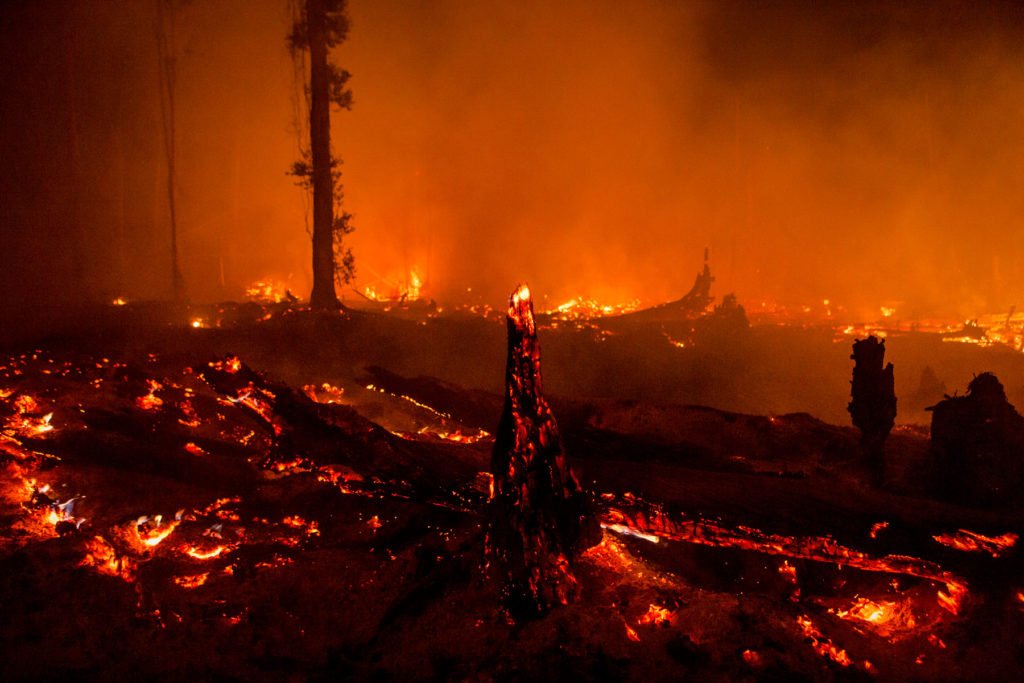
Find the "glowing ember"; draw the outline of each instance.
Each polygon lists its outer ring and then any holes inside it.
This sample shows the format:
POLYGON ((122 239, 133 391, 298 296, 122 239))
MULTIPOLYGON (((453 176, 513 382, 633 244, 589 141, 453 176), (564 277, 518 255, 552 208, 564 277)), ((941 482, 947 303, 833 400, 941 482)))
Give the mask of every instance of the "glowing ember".
POLYGON ((871 539, 876 539, 879 533, 889 527, 889 522, 885 521, 875 523, 872 527, 869 534, 871 539))
POLYGON ((621 524, 601 524, 602 528, 606 528, 620 534, 636 537, 655 544, 659 543, 661 539, 657 536, 639 531, 627 525, 621 524))
POLYGON ((189 453, 195 456, 199 457, 203 456, 207 454, 207 452, 196 444, 192 442, 185 443, 184 449, 189 453))
POLYGON ((813 649, 821 656, 827 658, 844 667, 849 667, 854 663, 845 650, 838 647, 819 630, 806 615, 797 616, 797 622, 806 638, 810 639, 813 649))
POLYGON ((209 572, 199 574, 195 575, 175 577, 174 579, 174 583, 186 589, 193 589, 205 584, 209 577, 209 572))
POLYGON ((118 296, 110 303, 114 306, 123 306, 128 303, 126 299, 120 296, 118 296))
POLYGON ((960 528, 955 534, 942 534, 931 537, 937 542, 948 547, 967 552, 987 552, 994 558, 1001 557, 1015 546, 1019 535, 1012 533, 1006 533, 999 536, 987 536, 960 528))
POLYGON ((289 516, 282 519, 284 524, 293 528, 304 530, 307 536, 316 535, 320 535, 319 527, 317 521, 307 521, 301 517, 297 516, 289 516))
POLYGON ((602 304, 591 298, 581 297, 576 297, 547 312, 553 317, 563 320, 580 320, 625 314, 638 310, 640 306, 640 300, 634 300, 627 303, 610 305, 602 304))
POLYGON ((190 557, 199 560, 208 560, 218 557, 229 549, 225 546, 219 545, 209 549, 202 549, 196 546, 192 545, 184 548, 183 552, 190 557))
POLYGON ((157 515, 151 518, 147 516, 140 517, 134 524, 135 533, 138 541, 147 548, 155 548, 175 530, 179 523, 183 511, 179 511, 174 520, 166 524, 163 523, 162 515, 157 515))
POLYGON ((857 622, 861 622, 882 637, 895 639, 899 636, 915 630, 916 622, 909 599, 901 602, 889 601, 883 601, 877 602, 865 597, 860 597, 847 609, 830 610, 840 618, 857 622))
POLYGON ((937 597, 939 605, 955 616, 959 615, 962 608, 963 601, 967 595, 967 588, 963 584, 955 582, 950 582, 946 584, 947 592, 939 591, 937 597))
POLYGON ((236 374, 242 369, 242 363, 239 357, 233 355, 229 355, 222 361, 219 360, 208 363, 209 367, 213 369, 231 374, 236 374))
POLYGON ((51 423, 53 412, 40 416, 41 409, 35 398, 27 394, 19 394, 12 404, 17 413, 7 418, 4 425, 4 429, 8 434, 24 438, 38 437, 55 429, 51 423))
POLYGON ((164 403, 162 399, 156 396, 156 392, 162 390, 164 386, 155 380, 147 380, 147 385, 148 393, 136 399, 136 404, 140 409, 149 411, 156 410, 162 407, 164 403))
POLYGON ((324 381, 319 387, 312 384, 303 385, 303 391, 313 402, 328 404, 344 404, 343 397, 344 389, 336 387, 324 381))
POLYGON ((740 548, 769 554, 841 564, 862 570, 910 575, 955 586, 965 595, 968 587, 961 579, 931 562, 907 556, 895 555, 875 557, 861 551, 842 546, 830 537, 792 537, 767 533, 748 527, 729 528, 707 520, 669 517, 662 509, 627 494, 619 501, 623 507, 607 507, 602 514, 602 526, 614 531, 653 541, 659 538, 680 542, 687 542, 718 547, 740 548))
POLYGON ((421 435, 427 435, 451 442, 466 444, 476 443, 483 440, 491 438, 490 434, 483 430, 478 430, 474 433, 468 434, 464 434, 458 429, 453 432, 449 432, 441 430, 436 430, 429 427, 425 427, 416 432, 421 435))
POLYGON ((131 559, 126 557, 119 557, 113 547, 102 536, 97 536, 85 542, 86 554, 78 566, 94 568, 99 574, 121 578, 126 581, 134 580, 135 566, 131 559))
POLYGON ((638 620, 638 625, 646 625, 669 626, 672 624, 673 614, 670 610, 661 606, 651 603, 647 611, 638 620))
POLYGON ((632 641, 636 642, 640 642, 640 638, 636 631, 631 627, 627 624, 624 624, 627 637, 632 641))

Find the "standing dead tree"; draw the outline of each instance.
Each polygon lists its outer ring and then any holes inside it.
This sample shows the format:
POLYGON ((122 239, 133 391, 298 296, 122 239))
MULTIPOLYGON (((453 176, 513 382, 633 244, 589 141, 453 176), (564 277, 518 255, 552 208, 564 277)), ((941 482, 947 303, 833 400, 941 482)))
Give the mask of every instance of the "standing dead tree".
POLYGON ((177 301, 185 300, 185 289, 179 258, 176 205, 175 196, 176 172, 176 113, 175 109, 176 63, 175 25, 176 5, 181 4, 180 0, 156 0, 156 30, 158 57, 158 78, 160 109, 166 168, 166 187, 168 198, 170 229, 171 271, 172 297, 177 301))
POLYGON ((895 424, 896 410, 896 398, 894 390, 894 369, 891 362, 884 366, 885 342, 873 336, 854 341, 852 358, 855 362, 853 373, 850 402, 848 408, 853 424, 861 430, 861 444, 874 484, 883 484, 885 471, 884 442, 895 424))
POLYGON ((502 582, 505 605, 513 616, 523 617, 542 613, 554 605, 568 603, 575 594, 577 583, 570 568, 575 555, 598 542, 600 531, 592 511, 590 500, 577 481, 563 452, 554 416, 542 393, 539 349, 529 289, 521 285, 511 296, 507 319, 508 343, 505 402, 495 438, 491 463, 493 486, 489 509, 487 557, 502 582))
POLYGON ((343 194, 341 182, 340 160, 332 155, 330 136, 330 108, 332 104, 342 109, 351 109, 352 95, 347 86, 350 74, 329 61, 329 51, 346 39, 349 28, 345 0, 305 0, 301 7, 293 6, 293 13, 296 17, 289 40, 290 51, 297 61, 309 55, 309 80, 305 88, 309 126, 309 148, 302 147, 302 158, 292 166, 291 174, 299 178, 299 184, 313 192, 312 260, 313 272, 313 286, 310 299, 314 308, 324 310, 337 309, 339 304, 334 285, 348 283, 354 274, 354 261, 351 252, 344 244, 343 238, 352 231, 351 216, 342 209, 343 194))

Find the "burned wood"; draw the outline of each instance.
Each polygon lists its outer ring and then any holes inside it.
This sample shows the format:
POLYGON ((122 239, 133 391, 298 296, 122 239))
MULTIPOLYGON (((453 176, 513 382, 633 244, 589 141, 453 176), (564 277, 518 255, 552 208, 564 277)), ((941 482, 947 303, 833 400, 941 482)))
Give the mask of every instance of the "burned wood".
POLYGON ((851 401, 848 407, 853 423, 861 432, 861 442, 865 460, 875 483, 879 485, 884 481, 885 467, 884 444, 895 423, 896 411, 896 398, 894 390, 894 375, 892 362, 884 366, 885 342, 873 336, 854 342, 851 358, 855 361, 851 390, 851 401))
POLYGON ((703 268, 697 274, 690 290, 679 299, 641 310, 616 316, 610 316, 601 320, 601 325, 607 327, 615 327, 623 323, 650 323, 673 322, 692 318, 702 313, 710 306, 714 299, 710 292, 714 279, 708 261, 708 250, 705 251, 703 268))
POLYGON ((558 604, 567 604, 575 595, 577 583, 570 566, 575 555, 599 541, 599 529, 592 512, 590 500, 577 481, 563 452, 554 416, 542 393, 539 349, 529 289, 521 285, 511 296, 507 319, 508 349, 505 404, 496 433, 491 465, 493 487, 489 513, 488 558, 500 574, 506 606, 513 615, 524 616, 541 613, 558 604))
POLYGON ((966 395, 947 397, 927 410, 932 412, 931 435, 931 452, 933 460, 932 485, 933 493, 944 499, 979 505, 1005 504, 1020 499, 1020 486, 1024 479, 1024 466, 1021 461, 1021 454, 1024 450, 1024 419, 1008 401, 1003 386, 993 373, 981 373, 969 383, 966 395))
POLYGON ((424 499, 439 500, 461 507, 465 497, 460 491, 469 488, 483 464, 472 452, 441 443, 416 443, 414 447, 405 439, 364 418, 351 406, 317 403, 285 384, 272 381, 250 368, 235 356, 209 363, 200 374, 217 391, 261 421, 273 439, 274 448, 268 459, 273 463, 306 460, 313 466, 341 465, 353 469, 366 482, 374 480, 387 483, 394 494, 408 495, 412 492, 424 499))

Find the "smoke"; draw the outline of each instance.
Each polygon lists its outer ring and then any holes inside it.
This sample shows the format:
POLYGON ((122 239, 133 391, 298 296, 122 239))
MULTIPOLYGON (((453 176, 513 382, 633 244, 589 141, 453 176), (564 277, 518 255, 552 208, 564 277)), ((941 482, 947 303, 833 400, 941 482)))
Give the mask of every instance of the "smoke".
MULTIPOLYGON (((638 299, 652 304, 684 293, 709 246, 718 294, 734 290, 742 300, 818 304, 827 297, 857 316, 877 316, 880 304, 895 306, 898 316, 971 315, 1021 302, 1024 159, 1023 13, 1011 3, 649 2, 392 2, 351 0, 351 38, 334 53, 353 74, 354 109, 333 115, 334 148, 343 159, 346 206, 354 215, 357 287, 400 288, 415 269, 425 293, 443 302, 501 302, 514 283, 525 280, 552 305, 581 294, 612 302, 638 299)), ((14 297, 49 300, 66 295, 155 297, 169 294, 168 229, 160 147, 152 9, 148 3, 64 1, 5 4, 2 113, 4 251, 13 256, 1 282, 14 297)), ((178 12, 179 228, 185 280, 196 300, 238 297, 250 281, 270 277, 287 281, 303 296, 310 285, 307 201, 285 173, 297 154, 294 71, 284 43, 290 17, 286 1, 189 3, 178 12)))

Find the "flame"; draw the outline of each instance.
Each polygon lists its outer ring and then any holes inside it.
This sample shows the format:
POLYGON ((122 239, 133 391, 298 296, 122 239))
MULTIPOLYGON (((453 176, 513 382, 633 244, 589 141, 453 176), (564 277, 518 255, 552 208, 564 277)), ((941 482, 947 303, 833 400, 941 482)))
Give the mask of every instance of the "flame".
POLYGON ((206 323, 204 319, 200 317, 196 317, 191 319, 190 324, 191 327, 196 329, 206 327, 206 323))
POLYGON ((260 280, 252 283, 246 288, 245 293, 247 298, 258 303, 268 304, 273 303, 279 303, 289 298, 289 289, 287 285, 281 282, 269 280, 260 280))
POLYGON ((116 306, 125 306, 128 302, 123 296, 119 296, 112 300, 111 305, 116 306))
POLYGON ((517 304, 521 301, 527 301, 531 298, 531 293, 529 287, 525 284, 521 284, 513 294, 513 301, 517 304))
POLYGON ((409 284, 407 292, 408 299, 413 300, 419 299, 421 295, 422 282, 415 270, 411 270, 409 274, 409 284))

